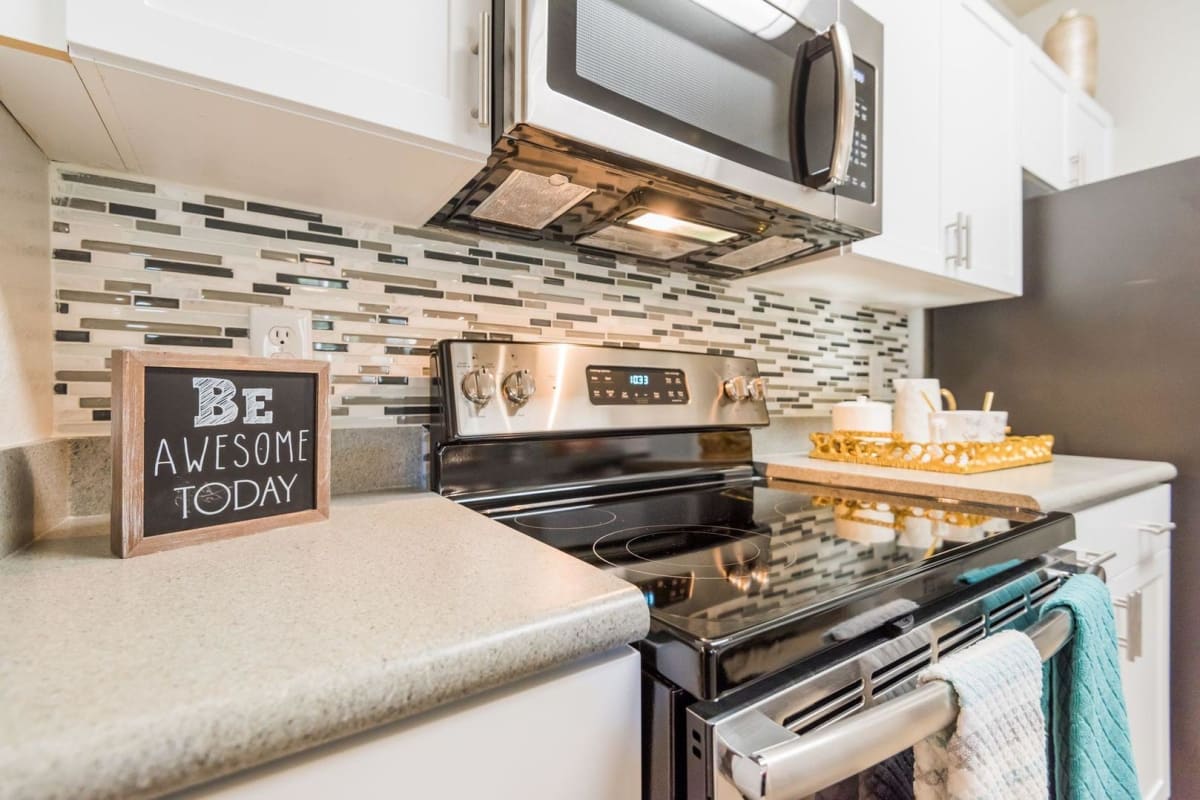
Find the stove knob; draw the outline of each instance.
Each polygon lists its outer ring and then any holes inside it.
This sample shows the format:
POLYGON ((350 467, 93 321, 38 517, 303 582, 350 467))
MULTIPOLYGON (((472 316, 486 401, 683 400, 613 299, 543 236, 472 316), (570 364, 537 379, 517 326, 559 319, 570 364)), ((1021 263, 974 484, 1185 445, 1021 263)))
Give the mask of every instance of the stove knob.
POLYGON ((478 367, 469 371, 462 379, 461 386, 464 396, 473 403, 480 406, 486 405, 495 394, 496 388, 495 376, 485 367, 478 367))
POLYGON ((766 379, 760 377, 756 377, 751 380, 749 385, 750 397, 757 402, 765 401, 766 397, 766 379))
POLYGON ((536 392, 536 383, 531 373, 527 370, 522 369, 511 373, 503 380, 503 387, 505 394, 510 401, 516 404, 523 404, 536 392))
POLYGON ((729 399, 736 402, 746 399, 749 395, 747 380, 744 376, 738 376, 725 381, 723 387, 725 396, 729 399))

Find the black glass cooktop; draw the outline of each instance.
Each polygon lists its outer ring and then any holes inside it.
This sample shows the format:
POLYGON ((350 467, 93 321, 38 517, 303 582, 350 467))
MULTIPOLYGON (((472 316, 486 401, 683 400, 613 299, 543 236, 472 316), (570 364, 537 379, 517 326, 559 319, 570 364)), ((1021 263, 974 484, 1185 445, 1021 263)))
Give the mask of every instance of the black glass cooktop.
POLYGON ((837 489, 822 486, 749 478, 720 486, 654 491, 607 500, 566 502, 547 508, 510 507, 485 513, 511 527, 626 579, 641 589, 652 612, 653 628, 643 650, 658 650, 665 661, 679 661, 679 652, 666 656, 662 650, 683 647, 720 673, 696 680, 712 682, 711 691, 756 677, 781 659, 791 660, 836 644, 857 629, 855 620, 889 602, 906 614, 938 602, 972 584, 1039 556, 1071 538, 1070 528, 1053 536, 1027 536, 1043 526, 1048 517, 1025 511, 837 489))

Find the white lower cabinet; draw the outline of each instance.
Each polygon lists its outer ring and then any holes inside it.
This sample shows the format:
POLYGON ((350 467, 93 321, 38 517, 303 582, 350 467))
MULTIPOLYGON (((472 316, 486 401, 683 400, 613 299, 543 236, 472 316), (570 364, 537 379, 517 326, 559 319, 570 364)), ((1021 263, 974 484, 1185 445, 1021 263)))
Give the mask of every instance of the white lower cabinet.
POLYGON ((1122 678, 1141 793, 1144 800, 1165 800, 1170 794, 1170 536, 1170 488, 1162 485, 1089 508, 1075 514, 1077 539, 1067 547, 1088 552, 1088 558, 1112 554, 1105 562, 1116 617, 1122 678))
POLYGON ((488 798, 494 800, 627 800, 641 796, 641 674, 639 653, 628 647, 623 647, 409 719, 189 790, 180 797, 231 800, 298 800, 334 798, 488 798))
POLYGON ((1146 800, 1166 800, 1170 792, 1169 683, 1170 549, 1158 553, 1149 564, 1137 566, 1109 580, 1116 612, 1123 689, 1126 697, 1141 796, 1146 800))

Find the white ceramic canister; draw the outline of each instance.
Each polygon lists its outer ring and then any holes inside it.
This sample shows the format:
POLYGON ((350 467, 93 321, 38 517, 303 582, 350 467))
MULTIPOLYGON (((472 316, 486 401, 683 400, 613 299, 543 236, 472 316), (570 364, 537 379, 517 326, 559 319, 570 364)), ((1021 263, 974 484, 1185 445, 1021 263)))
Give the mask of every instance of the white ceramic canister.
POLYGON ((1007 423, 1007 412, 993 411, 960 410, 958 411, 942 411, 929 415, 929 425, 933 442, 1004 442, 1007 423))
POLYGON ((940 382, 936 379, 895 379, 893 383, 896 396, 894 419, 895 430, 901 433, 904 440, 912 442, 931 442, 930 421, 930 409, 922 395, 928 398, 936 410, 942 410, 942 397, 940 391, 940 382))
POLYGON ((834 406, 832 413, 832 426, 834 431, 855 431, 889 433, 893 430, 892 423, 892 408, 890 404, 870 400, 863 395, 854 400, 842 402, 834 406))

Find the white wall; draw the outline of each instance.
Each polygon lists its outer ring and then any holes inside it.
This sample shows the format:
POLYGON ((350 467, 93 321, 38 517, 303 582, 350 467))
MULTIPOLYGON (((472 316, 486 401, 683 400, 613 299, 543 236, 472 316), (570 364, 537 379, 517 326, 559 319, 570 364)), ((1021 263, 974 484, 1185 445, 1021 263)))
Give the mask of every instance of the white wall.
POLYGON ((40 439, 52 434, 52 295, 49 253, 49 185, 47 160, 10 115, 0 105, 0 447, 40 439))
POLYGON ((1113 156, 1114 174, 1128 173, 1200 155, 1200 105, 1196 78, 1200 77, 1200 3, 1195 0, 1054 0, 1046 5, 1017 19, 1019 27, 1039 45, 1044 35, 1063 12, 1073 7, 1096 18, 1099 31, 1097 101, 1113 115, 1116 127, 1113 156))

